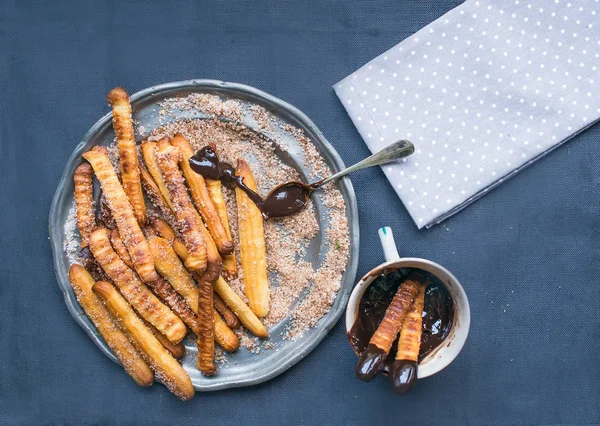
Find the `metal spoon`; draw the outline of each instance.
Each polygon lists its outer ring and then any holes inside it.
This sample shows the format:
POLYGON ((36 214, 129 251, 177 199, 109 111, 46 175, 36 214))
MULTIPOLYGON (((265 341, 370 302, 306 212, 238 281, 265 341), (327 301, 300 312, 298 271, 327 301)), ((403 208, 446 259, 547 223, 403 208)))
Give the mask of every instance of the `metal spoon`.
POLYGON ((366 168, 391 162, 411 155, 414 151, 414 146, 409 140, 400 140, 357 163, 326 178, 314 183, 308 184, 294 181, 285 183, 276 187, 264 198, 261 209, 265 218, 269 218, 287 216, 296 213, 304 207, 313 191, 318 188, 328 183, 338 179, 352 172, 366 168))

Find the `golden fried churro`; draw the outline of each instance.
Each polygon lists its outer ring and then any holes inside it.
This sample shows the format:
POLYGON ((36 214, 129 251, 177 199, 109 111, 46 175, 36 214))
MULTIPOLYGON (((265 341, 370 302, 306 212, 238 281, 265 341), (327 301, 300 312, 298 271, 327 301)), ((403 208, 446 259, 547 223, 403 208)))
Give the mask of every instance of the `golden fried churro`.
POLYGON ((79 302, 90 319, 94 324, 98 331, 126 371, 135 381, 139 386, 149 386, 153 383, 154 375, 152 371, 135 348, 128 339, 126 335, 119 329, 98 297, 93 293, 92 288, 95 282, 91 275, 81 265, 73 264, 69 271, 69 279, 79 302))
POLYGON ((234 352, 238 350, 240 343, 238 338, 236 335, 221 317, 215 309, 214 314, 215 341, 227 352, 234 352))
POLYGON ((265 327, 259 319, 237 294, 221 276, 214 284, 214 288, 216 292, 236 315, 245 327, 256 336, 262 338, 268 338, 268 333, 265 327))
POLYGON ((117 145, 119 154, 121 177, 124 190, 132 206, 135 217, 140 225, 146 222, 146 212, 138 166, 138 159, 133 127, 131 107, 128 94, 122 87, 116 87, 109 92, 107 96, 107 102, 112 107, 113 117, 113 125, 117 140, 117 145))
POLYGON ((113 248, 126 265, 133 270, 133 264, 130 256, 119 234, 117 229, 113 229, 110 234, 110 241, 113 248))
POLYGON ((233 329, 238 329, 241 325, 239 318, 235 314, 226 304, 218 294, 214 294, 213 298, 215 308, 221 315, 228 326, 233 329))
POLYGON ((412 305, 403 323, 398 344, 398 348, 396 356, 396 360, 401 360, 418 361, 422 330, 422 316, 426 285, 421 285, 418 293, 414 300, 412 305))
POLYGON ((179 359, 183 357, 185 353, 185 346, 182 341, 176 345, 172 343, 159 331, 147 321, 143 320, 143 321, 146 326, 152 333, 162 345, 174 358, 179 359))
MULTIPOLYGON (((265 317, 269 310, 269 287, 267 273, 265 241, 264 237, 263 218, 260 210, 242 189, 235 187, 237 205, 239 232, 241 264, 243 272, 245 291, 251 310, 259 317, 265 317)), ((253 191, 257 191, 255 180, 247 163, 242 160, 238 160, 236 175, 242 177, 245 185, 253 191)))
POLYGON ((169 194, 161 173, 156 156, 156 152, 157 142, 144 142, 140 145, 142 154, 147 170, 152 177, 154 182, 159 190, 162 197, 172 212, 174 210, 169 194))
POLYGON ((155 267, 159 272, 173 287, 177 292, 183 296, 187 303, 194 312, 198 310, 198 290, 188 272, 184 267, 179 258, 168 241, 163 238, 157 237, 153 237, 149 239, 149 245, 155 260, 155 267))
POLYGON ((371 338, 367 347, 361 355, 356 368, 356 373, 359 379, 366 381, 371 380, 383 367, 389 351, 401 328, 406 316, 410 309, 413 301, 420 290, 420 285, 411 274, 400 286, 387 309, 385 314, 377 329, 371 338))
POLYGON ((202 229, 203 225, 199 220, 198 214, 193 206, 186 189, 183 177, 178 167, 178 163, 180 154, 177 148, 170 146, 157 151, 158 163, 167 187, 171 201, 174 207, 174 213, 177 220, 178 228, 182 235, 189 255, 185 262, 186 267, 191 270, 201 273, 206 269, 207 263, 206 243, 202 229))
POLYGON ((105 272, 118 287, 121 293, 143 318, 153 325, 173 343, 178 343, 185 337, 186 328, 182 321, 149 290, 138 278, 134 273, 119 257, 112 247, 109 240, 109 230, 105 228, 98 228, 90 235, 90 247, 94 256, 105 272))
POLYGON ((418 361, 422 331, 422 317, 426 285, 421 285, 418 293, 414 300, 402 326, 398 343, 398 348, 395 360, 390 367, 390 378, 392 382, 392 388, 397 393, 405 393, 413 387, 417 380, 418 361))
MULTIPOLYGON (((213 180, 205 179, 206 185, 211 198, 225 230, 227 237, 233 241, 230 229, 226 206, 222 193, 221 182, 218 180, 213 180)), ((233 250, 231 254, 223 256, 222 267, 222 273, 226 279, 233 279, 237 277, 238 273, 236 256, 233 250)))
POLYGON ((194 154, 193 150, 189 142, 184 136, 177 134, 171 139, 171 145, 179 148, 181 155, 179 164, 191 193, 192 198, 202 217, 218 249, 219 253, 224 254, 229 254, 233 252, 234 245, 231 236, 227 234, 220 217, 214 205, 203 176, 193 171, 190 166, 189 160, 194 154))
POLYGON ((166 387, 178 397, 183 400, 191 399, 195 393, 191 380, 183 368, 162 345, 144 324, 125 300, 113 286, 106 282, 101 281, 94 284, 93 291, 104 299, 108 308, 119 320, 133 342, 144 354, 147 361, 158 377, 166 387))
POLYGON ((74 176, 74 196, 76 207, 76 214, 77 224, 81 237, 81 248, 87 247, 90 235, 96 224, 95 218, 93 198, 93 169, 89 163, 84 162, 75 169, 74 176))
POLYGON ((110 162, 106 148, 97 146, 82 156, 90 162, 101 185, 105 197, 118 228, 121 237, 130 255, 136 271, 142 279, 147 282, 157 279, 158 275, 154 267, 154 262, 146 240, 134 215, 133 210, 110 162))

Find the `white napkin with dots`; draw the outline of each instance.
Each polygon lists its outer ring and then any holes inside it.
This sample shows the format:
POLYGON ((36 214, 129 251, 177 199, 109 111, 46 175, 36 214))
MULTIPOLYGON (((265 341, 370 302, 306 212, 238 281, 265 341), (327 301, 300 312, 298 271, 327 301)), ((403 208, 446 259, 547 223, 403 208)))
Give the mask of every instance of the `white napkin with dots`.
POLYGON ((468 0, 373 60, 334 86, 336 93, 371 151, 375 152, 399 139, 410 139, 416 146, 415 154, 401 162, 383 167, 384 172, 419 228, 432 226, 457 212, 499 184, 595 122, 600 116, 600 0, 468 0))

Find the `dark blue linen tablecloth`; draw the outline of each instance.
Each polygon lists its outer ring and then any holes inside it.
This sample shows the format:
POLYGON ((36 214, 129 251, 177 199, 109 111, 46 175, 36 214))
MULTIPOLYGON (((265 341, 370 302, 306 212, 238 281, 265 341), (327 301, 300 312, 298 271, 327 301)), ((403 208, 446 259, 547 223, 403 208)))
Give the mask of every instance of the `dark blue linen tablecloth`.
POLYGON ((68 314, 55 280, 47 234, 47 219, 50 202, 68 156, 88 128, 108 110, 103 99, 110 88, 122 84, 131 92, 159 83, 195 78, 213 78, 250 84, 292 103, 309 114, 349 165, 370 154, 331 89, 331 85, 461 2, 445 0, 407 0, 380 2, 303 1, 223 2, 34 2, 1 0, 0 5, 0 367, 0 424, 222 424, 321 424, 590 425, 599 423, 600 179, 600 126, 593 127, 440 226, 419 232, 379 169, 364 170, 352 178, 359 201, 361 231, 359 277, 383 259, 375 231, 384 224, 394 228, 401 254, 430 258, 449 268, 462 282, 472 305, 472 328, 465 350, 447 370, 420 383, 409 396, 394 396, 384 378, 365 385, 353 376, 355 357, 347 342, 342 321, 307 359, 275 379, 255 387, 197 395, 193 402, 181 403, 161 386, 142 389, 96 348, 68 314))

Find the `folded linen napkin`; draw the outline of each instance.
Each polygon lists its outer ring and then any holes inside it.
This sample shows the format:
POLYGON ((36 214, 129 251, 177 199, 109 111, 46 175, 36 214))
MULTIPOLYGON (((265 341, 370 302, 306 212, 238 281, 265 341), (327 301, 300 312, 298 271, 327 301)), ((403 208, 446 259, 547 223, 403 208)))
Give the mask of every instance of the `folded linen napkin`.
POLYGON ((384 166, 383 170, 419 228, 432 226, 457 212, 490 190, 598 120, 600 109, 600 0, 469 0, 373 60, 334 86, 336 93, 371 151, 376 152, 398 139, 406 138, 414 142, 417 152, 400 163, 384 166))

